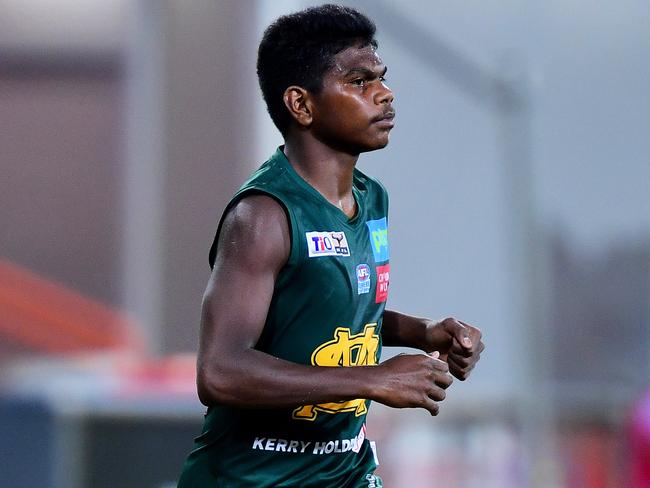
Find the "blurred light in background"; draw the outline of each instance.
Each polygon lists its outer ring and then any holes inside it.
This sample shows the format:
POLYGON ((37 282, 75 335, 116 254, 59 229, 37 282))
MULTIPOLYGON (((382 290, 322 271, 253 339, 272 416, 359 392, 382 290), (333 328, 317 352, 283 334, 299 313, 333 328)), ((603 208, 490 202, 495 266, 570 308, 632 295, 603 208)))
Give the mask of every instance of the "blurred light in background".
POLYGON ((130 2, 123 0, 107 0, 100 2, 88 0, 1 0, 0 7, 2 14, 0 18, 0 41, 3 51, 36 52, 68 52, 73 51, 78 54, 99 53, 111 51, 120 52, 125 46, 126 22, 127 8, 130 2))

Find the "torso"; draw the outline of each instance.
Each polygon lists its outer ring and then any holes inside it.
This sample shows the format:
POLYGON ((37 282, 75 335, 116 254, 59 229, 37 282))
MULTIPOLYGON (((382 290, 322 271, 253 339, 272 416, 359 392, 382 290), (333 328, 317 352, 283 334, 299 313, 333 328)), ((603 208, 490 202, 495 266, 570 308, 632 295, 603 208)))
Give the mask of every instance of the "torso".
MULTIPOLYGON (((383 186, 355 170, 353 192, 356 204, 355 216, 351 218, 329 202, 295 172, 280 150, 261 167, 234 197, 229 208, 246 195, 260 193, 269 195, 281 203, 288 213, 291 235, 291 249, 287 263, 279 273, 264 329, 256 348, 271 355, 297 363, 321 366, 346 367, 377 364, 381 351, 381 323, 388 292, 389 254, 387 235, 388 200, 383 186)), ((348 486, 352 481, 372 474, 376 466, 373 453, 365 436, 365 418, 370 401, 363 399, 304 406, 289 409, 242 409, 218 406, 210 408, 206 417, 204 431, 186 465, 184 476, 192 472, 215 477, 219 482, 216 486, 348 486)))

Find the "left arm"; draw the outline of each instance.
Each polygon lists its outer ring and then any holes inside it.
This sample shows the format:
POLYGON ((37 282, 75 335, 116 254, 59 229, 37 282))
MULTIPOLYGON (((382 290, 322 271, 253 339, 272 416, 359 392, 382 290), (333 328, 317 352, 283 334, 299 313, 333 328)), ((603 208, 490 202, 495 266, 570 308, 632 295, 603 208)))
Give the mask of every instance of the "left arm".
POLYGON ((465 380, 480 358, 481 353, 485 347, 482 341, 482 333, 478 328, 454 318, 446 318, 438 322, 429 319, 410 316, 396 311, 386 310, 383 317, 382 338, 384 345, 416 348, 429 353, 435 351, 440 351, 440 358, 448 363, 451 373, 460 380, 465 380))

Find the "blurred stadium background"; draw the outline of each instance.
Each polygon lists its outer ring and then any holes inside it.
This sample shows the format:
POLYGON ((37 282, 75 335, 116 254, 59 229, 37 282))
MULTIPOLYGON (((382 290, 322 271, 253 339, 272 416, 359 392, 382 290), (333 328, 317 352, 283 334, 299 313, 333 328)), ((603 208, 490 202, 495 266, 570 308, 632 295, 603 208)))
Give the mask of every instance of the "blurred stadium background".
MULTIPOLYGON (((398 122, 387 150, 361 156, 360 168, 382 179, 391 193, 392 278, 390 307, 427 316, 455 315, 482 328, 488 349, 471 380, 453 385, 437 419, 418 411, 392 411, 375 404, 369 418, 369 435, 379 441, 380 472, 390 487, 649 487, 650 467, 650 260, 650 11, 647 1, 367 1, 343 2, 361 9, 376 21, 390 86, 395 91, 398 122)), ((301 1, 215 0, 0 0, 0 487, 171 487, 200 427, 203 411, 194 391, 194 363, 201 296, 208 276, 207 252, 222 208, 245 176, 269 155, 281 141, 266 115, 254 73, 256 47, 264 27, 276 16, 317 3, 301 1)))

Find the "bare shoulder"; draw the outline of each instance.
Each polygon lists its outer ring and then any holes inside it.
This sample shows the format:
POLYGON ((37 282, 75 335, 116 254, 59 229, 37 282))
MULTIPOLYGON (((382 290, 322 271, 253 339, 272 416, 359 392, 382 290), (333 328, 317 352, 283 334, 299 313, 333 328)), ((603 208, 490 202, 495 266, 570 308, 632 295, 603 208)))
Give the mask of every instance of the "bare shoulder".
POLYGON ((270 196, 259 194, 252 194, 244 197, 231 207, 224 218, 219 237, 215 267, 224 264, 224 259, 229 261, 231 265, 241 264, 247 266, 250 270, 257 269, 271 269, 278 271, 285 264, 289 257, 291 241, 288 219, 284 208, 279 202, 270 196))

